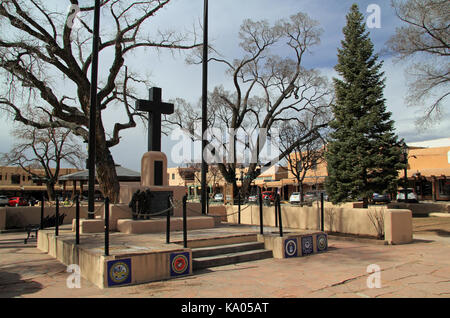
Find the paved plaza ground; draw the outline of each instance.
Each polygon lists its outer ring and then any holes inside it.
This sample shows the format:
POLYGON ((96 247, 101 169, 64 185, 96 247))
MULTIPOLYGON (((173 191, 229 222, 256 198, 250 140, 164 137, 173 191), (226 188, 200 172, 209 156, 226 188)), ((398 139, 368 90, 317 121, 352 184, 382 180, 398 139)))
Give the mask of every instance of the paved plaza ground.
POLYGON ((209 298, 310 298, 349 297, 353 298, 392 297, 450 297, 450 217, 413 218, 414 234, 414 243, 390 246, 362 240, 345 240, 329 237, 329 252, 304 257, 287 259, 269 259, 212 268, 196 272, 193 276, 118 288, 100 289, 85 279, 81 279, 81 288, 68 288, 66 282, 70 274, 66 272, 67 267, 36 248, 36 240, 31 240, 27 245, 23 243, 24 233, 0 233, 0 297, 5 298, 17 297, 38 298, 59 297, 63 298, 82 297, 118 297, 209 298), (380 270, 381 288, 368 288, 367 281, 372 272, 367 271, 369 266, 378 266, 380 270))

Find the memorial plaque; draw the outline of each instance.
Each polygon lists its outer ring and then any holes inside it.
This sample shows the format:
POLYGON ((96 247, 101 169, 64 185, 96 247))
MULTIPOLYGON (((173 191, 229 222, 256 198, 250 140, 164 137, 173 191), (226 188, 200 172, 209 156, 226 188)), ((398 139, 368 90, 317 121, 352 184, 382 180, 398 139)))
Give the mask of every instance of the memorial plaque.
POLYGON ((163 162, 161 161, 155 161, 154 164, 154 185, 158 186, 162 186, 163 184, 163 162))
MULTIPOLYGON (((151 192, 153 196, 151 201, 150 210, 150 214, 155 214, 161 211, 163 211, 169 208, 170 207, 169 202, 169 197, 173 197, 173 191, 153 191, 151 192)), ((173 215, 173 209, 170 214, 173 215)), ((166 215, 165 212, 162 216, 166 215)))

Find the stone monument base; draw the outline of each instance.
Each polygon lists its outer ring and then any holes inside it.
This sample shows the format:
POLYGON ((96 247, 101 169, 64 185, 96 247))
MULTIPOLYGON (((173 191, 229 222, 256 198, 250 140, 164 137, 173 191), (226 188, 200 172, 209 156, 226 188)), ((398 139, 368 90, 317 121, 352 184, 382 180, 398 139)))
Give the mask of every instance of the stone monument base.
POLYGON ((258 241, 264 243, 265 249, 272 250, 274 258, 282 259, 285 258, 300 257, 312 254, 324 252, 328 251, 328 237, 326 232, 305 230, 297 233, 293 232, 284 233, 280 238, 279 233, 263 234, 265 235, 258 234, 258 241))
MULTIPOLYGON (((79 223, 80 233, 80 234, 95 233, 100 233, 104 232, 105 223, 103 219, 97 218, 93 219, 80 219, 79 223)), ((72 231, 75 232, 76 230, 76 221, 74 218, 72 221, 72 231)))
MULTIPOLYGON (((155 218, 148 220, 142 220, 122 219, 117 221, 117 230, 122 233, 127 234, 137 234, 166 232, 167 221, 165 217, 161 217, 159 218, 155 218)), ((215 218, 206 216, 199 216, 195 217, 191 217, 187 218, 187 230, 202 229, 207 229, 215 227, 215 218)), ((171 217, 170 222, 170 231, 183 231, 183 219, 179 217, 171 217)))
MULTIPOLYGON (((173 192, 173 198, 175 205, 174 211, 173 212, 173 216, 178 217, 182 216, 182 199, 186 192, 185 187, 181 186, 143 186, 129 185, 125 185, 120 187, 120 204, 126 205, 127 207, 131 200, 134 193, 138 191, 145 192, 146 190, 150 190, 150 192, 173 192)), ((158 212, 155 211, 151 213, 158 212)))

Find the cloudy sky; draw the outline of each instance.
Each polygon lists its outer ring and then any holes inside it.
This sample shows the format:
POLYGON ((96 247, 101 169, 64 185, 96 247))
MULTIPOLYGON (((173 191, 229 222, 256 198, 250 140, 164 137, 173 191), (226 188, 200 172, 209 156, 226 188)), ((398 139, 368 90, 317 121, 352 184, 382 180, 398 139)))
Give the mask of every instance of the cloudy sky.
MULTIPOLYGON (((243 54, 240 49, 238 36, 239 28, 244 19, 278 21, 300 11, 319 21, 324 32, 321 38, 321 44, 313 48, 311 53, 306 57, 304 66, 318 69, 331 79, 335 74, 333 69, 337 62, 337 50, 343 37, 342 30, 346 22, 345 17, 350 7, 355 1, 342 0, 209 0, 209 39, 211 45, 228 59, 238 58, 243 54)), ((127 62, 149 77, 152 86, 162 87, 164 100, 181 97, 195 104, 201 96, 201 65, 186 65, 185 60, 185 53, 173 53, 161 50, 157 52, 148 50, 137 53, 127 62)), ((407 65, 402 63, 395 63, 392 56, 382 53, 379 58, 384 61, 384 69, 386 80, 385 98, 387 99, 387 107, 396 123, 397 135, 409 142, 445 137, 449 137, 450 123, 449 119, 444 119, 432 128, 425 131, 418 130, 414 123, 420 114, 421 108, 406 107, 404 100, 407 92, 405 72, 407 65)), ((199 27, 202 20, 203 0, 174 0, 156 15, 147 26, 150 33, 168 29, 189 31, 196 26, 200 41, 202 32, 199 27)), ((121 144, 111 149, 116 162, 133 170, 140 171, 140 160, 147 147, 147 131, 141 125, 137 128, 123 132, 121 144)), ((381 7, 381 28, 369 29, 371 38, 375 45, 375 52, 381 52, 385 47, 385 43, 394 33, 396 28, 401 23, 396 17, 389 1, 383 0, 357 1, 363 14, 369 16, 367 9, 372 3, 381 7)), ((208 86, 211 91, 215 85, 229 86, 229 82, 222 67, 210 63, 208 86)), ((9 134, 12 124, 8 122, 0 127, 0 152, 5 152, 11 148, 13 141, 9 134)), ((110 126, 123 116, 118 108, 109 112, 105 117, 110 126)), ((171 141, 167 138, 163 138, 163 151, 170 153, 171 141)), ((107 60, 109 56, 100 56, 100 63, 107 60)), ((147 98, 148 93, 142 88, 142 98, 147 98)), ((101 27, 103 31, 109 26, 105 23, 101 27)))

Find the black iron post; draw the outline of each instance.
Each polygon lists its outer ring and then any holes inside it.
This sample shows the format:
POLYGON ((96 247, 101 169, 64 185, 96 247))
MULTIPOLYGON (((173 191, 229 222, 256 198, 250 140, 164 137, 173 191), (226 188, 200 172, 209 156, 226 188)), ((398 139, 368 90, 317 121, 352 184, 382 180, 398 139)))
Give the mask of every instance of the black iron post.
POLYGON ((166 215, 167 216, 166 223, 166 243, 169 244, 170 242, 170 215, 172 208, 170 200, 170 195, 168 198, 169 206, 169 208, 166 215))
POLYGON ((241 224, 241 194, 239 190, 238 195, 238 224, 241 224))
POLYGON ((321 196, 321 218, 320 216, 321 222, 321 228, 320 226, 321 231, 324 231, 324 194, 322 191, 321 196))
POLYGON ((278 194, 277 193, 276 206, 278 210, 279 223, 279 227, 280 237, 283 237, 283 233, 282 218, 281 207, 280 198, 278 194))
POLYGON ((204 0, 204 4, 203 43, 203 50, 202 73, 202 156, 201 179, 201 196, 202 214, 206 214, 207 196, 206 184, 207 172, 207 165, 206 161, 204 157, 204 152, 207 146, 207 142, 205 134, 207 129, 207 91, 208 59, 208 0, 204 0))
POLYGON ((184 195, 183 198, 183 236, 184 248, 187 248, 187 195, 184 195))
POLYGON ((97 100, 98 67, 99 37, 100 15, 100 0, 95 0, 94 18, 93 41, 91 75, 90 100, 89 134, 88 145, 88 167, 89 171, 88 184, 88 219, 95 219, 94 201, 95 181, 95 154, 96 146, 95 142, 96 134, 95 130, 96 126, 97 100))
POLYGON ((206 196, 207 200, 206 209, 206 214, 209 214, 209 203, 210 197, 209 199, 209 194, 208 192, 206 196))
POLYGON ((40 220, 40 229, 42 230, 44 227, 43 221, 44 217, 44 206, 45 202, 44 195, 42 195, 41 202, 40 220))
POLYGON ((104 244, 105 244, 104 248, 105 252, 105 256, 109 256, 109 197, 106 197, 105 200, 105 219, 104 217, 105 223, 105 228, 104 226, 105 232, 105 237, 104 244))
POLYGON ((59 234, 59 201, 58 196, 56 196, 56 200, 55 215, 55 236, 58 236, 59 234))
POLYGON ((277 204, 278 194, 276 195, 275 204, 275 227, 278 227, 278 206, 277 204))
POLYGON ((75 198, 76 208, 76 245, 79 245, 80 237, 80 228, 79 230, 80 222, 80 206, 79 197, 77 194, 75 198))
POLYGON ((259 198, 259 206, 260 212, 259 210, 260 218, 260 233, 262 236, 263 232, 263 208, 262 195, 262 191, 260 187, 258 192, 259 198))

